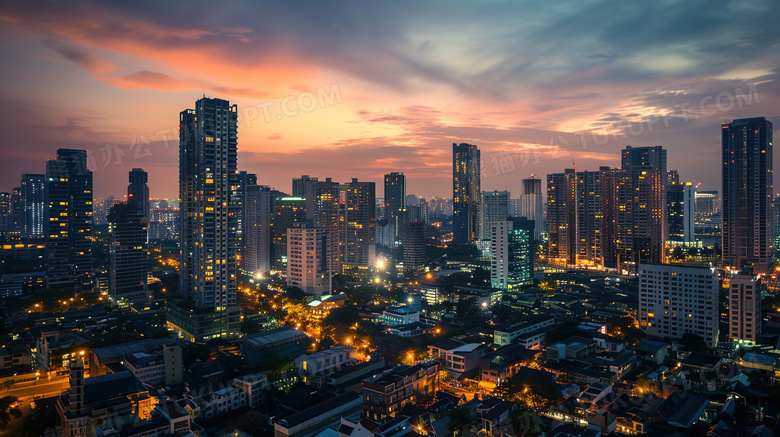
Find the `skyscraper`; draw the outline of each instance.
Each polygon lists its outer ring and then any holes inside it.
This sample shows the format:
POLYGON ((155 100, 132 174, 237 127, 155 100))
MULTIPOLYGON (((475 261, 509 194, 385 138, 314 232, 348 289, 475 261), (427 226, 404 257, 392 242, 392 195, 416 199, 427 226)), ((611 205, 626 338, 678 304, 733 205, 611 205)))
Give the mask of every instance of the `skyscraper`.
POLYGON ((245 187, 244 214, 244 234, 242 268, 252 274, 263 274, 269 272, 271 268, 271 220, 273 205, 272 191, 269 186, 259 185, 249 185, 245 187))
POLYGON ((108 216, 109 228, 109 298, 114 305, 121 305, 125 301, 133 302, 145 299, 148 295, 147 284, 147 216, 143 215, 137 203, 133 202, 115 204, 111 209, 108 216))
POLYGON ((23 174, 21 180, 21 201, 22 205, 21 220, 22 227, 21 231, 23 237, 42 237, 44 233, 45 193, 45 175, 41 174, 23 174))
POLYGON ((14 187, 11 193, 10 202, 11 200, 11 217, 12 221, 11 228, 11 232, 16 235, 20 235, 22 231, 22 216, 23 212, 22 195, 21 187, 14 187))
POLYGON ((77 285, 89 283, 92 269, 91 247, 92 243, 92 172, 86 167, 86 150, 57 149, 57 158, 46 162, 45 228, 47 257, 47 267, 46 278, 49 285, 61 284, 75 281, 77 285))
POLYGON ((12 205, 11 198, 11 194, 7 192, 0 192, 0 236, 4 236, 11 233, 13 228, 12 205))
POLYGON ((397 227, 396 217, 406 208, 406 179, 403 173, 394 172, 384 175, 384 189, 385 211, 385 217, 390 224, 395 227, 395 233, 397 237, 401 231, 397 227))
POLYGON ((246 266, 246 262, 248 255, 246 252, 248 246, 245 240, 246 225, 245 220, 249 213, 247 210, 247 194, 250 186, 257 186, 257 178, 256 174, 247 173, 246 171, 240 171, 238 175, 238 180, 236 188, 233 194, 239 204, 240 212, 236 222, 237 230, 238 260, 238 267, 243 270, 248 271, 254 271, 246 266))
POLYGON ((376 238, 376 199, 374 182, 359 182, 357 178, 353 178, 350 182, 341 185, 344 201, 342 235, 340 239, 342 273, 357 276, 361 276, 368 279, 368 275, 375 262, 376 238))
POLYGON ((464 143, 458 144, 453 143, 453 244, 469 244, 479 239, 479 224, 481 208, 481 165, 480 152, 477 146, 464 143))
POLYGON ((184 297, 184 303, 168 305, 168 323, 178 334, 196 342, 202 342, 214 338, 238 336, 240 326, 240 311, 237 307, 237 243, 237 221, 241 206, 234 196, 237 183, 237 107, 222 99, 204 97, 196 102, 195 108, 180 112, 180 207, 181 211, 180 246, 180 292, 184 297), (189 311, 197 307, 197 312, 189 311))
POLYGON ((668 177, 666 159, 666 151, 662 146, 644 147, 627 146, 622 152, 622 172, 618 175, 616 193, 616 208, 615 217, 617 225, 613 237, 616 242, 617 257, 616 264, 636 267, 640 263, 662 263, 664 259, 664 244, 668 230, 666 222, 667 213, 666 184, 668 177))
POLYGON ((695 241, 694 232, 694 208, 695 202, 693 185, 689 182, 684 184, 675 184, 667 187, 667 202, 668 218, 669 240, 688 243, 695 241))
POLYGON ((535 224, 534 234, 533 238, 537 241, 542 241, 542 232, 547 231, 544 222, 544 204, 546 200, 542 192, 542 181, 532 174, 531 177, 522 180, 522 192, 521 199, 520 214, 515 216, 522 216, 529 220, 533 220, 535 224))
POLYGON ((722 125, 722 263, 724 267, 740 270, 747 266, 752 266, 755 273, 766 273, 769 269, 772 259, 771 244, 772 227, 771 208, 773 193, 772 123, 765 118, 759 117, 735 120, 722 125))
POLYGON ((548 174, 547 179, 547 218, 548 250, 548 263, 555 265, 576 264, 576 207, 575 203, 576 195, 576 175, 573 169, 566 169, 564 173, 548 174))
POLYGON ((148 218, 149 212, 149 198, 148 175, 143 169, 137 168, 133 168, 129 173, 129 183, 127 191, 127 200, 128 204, 134 205, 138 211, 138 214, 148 218))
POLYGON ((491 231, 490 226, 493 222, 504 221, 510 216, 510 210, 509 191, 495 191, 489 192, 482 192, 480 227, 480 239, 485 240, 490 240, 491 236, 491 231))

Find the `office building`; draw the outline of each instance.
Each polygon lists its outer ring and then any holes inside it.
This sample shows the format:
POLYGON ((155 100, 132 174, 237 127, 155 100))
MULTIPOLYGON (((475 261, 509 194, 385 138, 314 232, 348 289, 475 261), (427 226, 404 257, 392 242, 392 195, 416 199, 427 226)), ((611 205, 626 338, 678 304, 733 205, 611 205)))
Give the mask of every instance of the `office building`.
POLYGON ((44 237, 45 196, 45 175, 41 174, 23 174, 21 180, 21 230, 22 236, 27 238, 44 237))
POLYGON ((480 240, 490 240, 491 236, 491 232, 490 227, 493 222, 504 221, 510 216, 510 196, 508 191, 493 191, 491 192, 482 192, 480 220, 479 226, 480 228, 480 240))
POLYGON ((297 287, 308 293, 318 297, 327 294, 331 294, 332 278, 328 263, 330 258, 328 240, 328 233, 322 228, 310 226, 306 223, 297 223, 287 230, 287 286, 292 287, 297 287))
POLYGON ((113 305, 123 305, 129 302, 137 302, 148 298, 147 281, 148 262, 147 251, 147 217, 141 214, 142 210, 136 204, 127 202, 114 205, 109 213, 109 299, 113 305))
POLYGON ((121 201, 112 196, 108 196, 108 197, 95 200, 93 207, 93 223, 95 226, 102 225, 106 225, 108 222, 108 215, 111 208, 121 201))
POLYGON ((137 168, 133 168, 129 173, 129 183, 127 191, 127 203, 133 205, 138 209, 138 214, 148 218, 149 212, 149 198, 148 175, 143 169, 137 168))
POLYGON ((410 277, 414 277, 423 273, 425 269, 425 250, 426 246, 425 233, 425 223, 421 221, 406 222, 401 233, 401 243, 403 251, 403 266, 404 274, 410 277))
POLYGON ((0 192, 0 235, 3 236, 12 233, 13 227, 13 218, 12 207, 11 194, 7 192, 0 192))
POLYGON ((510 214, 515 217, 524 217, 529 220, 533 220, 535 224, 534 234, 533 238, 537 241, 542 241, 542 233, 546 231, 546 227, 544 221, 544 206, 546 199, 542 192, 542 181, 532 174, 530 177, 522 180, 522 193, 520 197, 520 208, 519 213, 514 213, 510 214))
POLYGON ((675 184, 667 187, 667 203, 668 217, 669 239, 671 241, 689 243, 694 242, 695 218, 694 214, 695 202, 695 191, 691 183, 690 182, 683 184, 675 184))
POLYGON ((17 236, 21 234, 22 228, 22 216, 23 208, 21 187, 14 187, 10 194, 11 222, 11 233, 17 236))
POLYGON ((256 185, 246 185, 243 203, 244 216, 243 221, 243 244, 242 269, 253 275, 264 274, 271 270, 271 221, 273 205, 273 196, 270 186, 256 185))
POLYGON ((773 154, 772 123, 764 117, 736 120, 722 125, 722 263, 724 267, 736 270, 742 270, 746 267, 752 267, 755 274, 768 272, 772 261, 771 240, 772 230, 771 205, 773 197, 773 154))
POLYGON ((704 268, 649 264, 641 264, 639 268, 639 306, 638 317, 640 327, 647 335, 667 339, 681 339, 685 333, 697 334, 711 347, 717 346, 719 315, 718 311, 719 291, 718 271, 713 268, 704 268))
POLYGON ((271 219, 271 229, 272 251, 271 255, 272 263, 272 269, 277 270, 286 270, 287 264, 287 229, 294 227, 295 223, 306 221, 306 200, 300 197, 282 197, 273 207, 273 213, 271 219))
POLYGON ((92 270, 92 184, 92 172, 86 167, 86 150, 57 149, 57 159, 46 161, 45 220, 44 218, 47 253, 47 284, 52 285, 72 283, 78 284, 89 284, 92 270))
POLYGON ((401 231, 396 218, 406 210, 406 179, 404 173, 393 172, 384 175, 384 197, 385 213, 384 217, 392 226, 397 238, 401 231))
POLYGON ((762 298, 760 286, 761 282, 754 275, 739 274, 731 277, 729 281, 729 337, 738 340, 757 342, 761 331, 762 323, 761 308, 762 298))
POLYGON ((491 255, 491 287, 507 290, 524 285, 533 284, 533 253, 532 246, 534 226, 534 221, 516 218, 515 219, 493 222, 490 229, 491 255))
POLYGON ((237 180, 237 107, 222 99, 204 97, 196 102, 195 109, 184 110, 180 115, 180 246, 180 292, 184 298, 183 302, 168 302, 168 325, 180 336, 196 342, 204 342, 210 339, 238 336, 240 328, 240 310, 237 306, 237 223, 240 207, 234 196, 237 180))
POLYGON ((247 209, 247 202, 248 204, 247 194, 249 187, 257 185, 257 175, 241 171, 238 174, 237 183, 233 194, 236 202, 240 205, 240 213, 236 221, 236 239, 238 247, 238 268, 247 271, 251 271, 251 269, 247 268, 246 261, 248 257, 247 248, 247 244, 245 240, 246 224, 245 225, 246 218, 249 213, 247 209))
POLYGON ((453 244, 467 244, 475 242, 479 237, 479 224, 481 209, 481 165, 480 152, 477 146, 464 143, 458 144, 453 143, 453 244))
POLYGON ((180 221, 178 207, 173 207, 174 204, 165 199, 150 199, 150 214, 147 229, 150 239, 157 240, 178 240, 179 237, 178 228, 180 221))
POLYGON ((350 182, 344 184, 340 187, 343 194, 343 212, 341 216, 341 236, 340 241, 341 257, 341 272, 347 275, 369 279, 370 269, 375 266, 376 236, 376 199, 374 182, 358 182, 357 178, 353 178, 350 182))

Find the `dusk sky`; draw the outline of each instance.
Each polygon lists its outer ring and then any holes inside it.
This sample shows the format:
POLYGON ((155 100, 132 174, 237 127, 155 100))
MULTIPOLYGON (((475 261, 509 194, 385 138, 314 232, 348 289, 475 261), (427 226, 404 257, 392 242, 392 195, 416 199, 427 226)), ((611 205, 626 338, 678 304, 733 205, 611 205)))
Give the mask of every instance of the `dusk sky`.
POLYGON ((446 1, 176 2, 47 2, 3 0, 0 4, 1 130, 0 191, 11 191, 23 173, 44 173, 44 160, 55 157, 57 147, 86 149, 91 152, 96 197, 126 194, 127 172, 136 166, 149 171, 151 197, 178 197, 178 114, 204 95, 236 102, 239 112, 239 169, 258 174, 258 182, 289 193, 292 177, 305 174, 344 182, 353 177, 377 182, 377 197, 382 197, 382 175, 393 170, 407 173, 408 194, 452 197, 452 142, 477 144, 482 152, 484 190, 505 189, 518 194, 522 177, 563 171, 575 162, 578 170, 596 170, 600 165, 619 166, 619 151, 625 147, 661 145, 668 149, 668 168, 680 170, 681 180, 702 183, 701 189, 720 189, 720 123, 739 118, 763 116, 780 123, 780 11, 774 1, 662 1, 658 2, 586 1, 568 2, 446 1))

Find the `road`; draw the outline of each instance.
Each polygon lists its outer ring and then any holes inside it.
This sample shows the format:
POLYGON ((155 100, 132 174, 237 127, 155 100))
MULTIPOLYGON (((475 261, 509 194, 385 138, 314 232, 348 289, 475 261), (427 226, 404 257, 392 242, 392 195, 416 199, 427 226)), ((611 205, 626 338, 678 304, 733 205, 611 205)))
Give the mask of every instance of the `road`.
POLYGON ((33 397, 50 397, 61 393, 69 388, 68 376, 52 376, 50 380, 46 377, 42 377, 36 381, 28 381, 16 383, 7 391, 0 392, 0 396, 15 396, 21 400, 29 402, 33 397))

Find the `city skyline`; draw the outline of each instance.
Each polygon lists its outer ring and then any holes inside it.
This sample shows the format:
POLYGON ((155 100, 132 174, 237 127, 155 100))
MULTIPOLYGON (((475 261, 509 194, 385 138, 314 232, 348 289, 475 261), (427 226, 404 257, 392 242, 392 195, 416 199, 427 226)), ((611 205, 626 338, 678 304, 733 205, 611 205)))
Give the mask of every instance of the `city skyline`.
POLYGON ((269 5, 263 15, 231 5, 209 20, 157 10, 167 6, 87 5, 38 10, 32 5, 7 1, 0 9, 7 44, 0 47, 7 86, 2 96, 5 160, 0 166, 0 191, 11 191, 22 173, 43 173, 40 162, 60 148, 87 149, 94 160, 96 198, 122 195, 124 181, 114 176, 140 166, 148 171, 151 197, 176 198, 177 120, 169 115, 204 94, 236 102, 241 120, 240 170, 258 174, 258 183, 289 193, 291 178, 304 174, 341 181, 357 179, 379 183, 386 172, 405 172, 408 192, 422 197, 449 196, 449 143, 475 143, 484 154, 484 190, 520 191, 523 177, 560 172, 574 159, 581 170, 618 165, 617 153, 629 144, 636 147, 663 145, 669 152, 670 168, 680 169, 681 182, 702 183, 701 190, 719 190, 717 173, 719 144, 717 126, 735 119, 762 116, 778 120, 777 51, 771 50, 779 36, 763 32, 778 14, 770 5, 730 3, 704 8, 683 3, 657 11, 653 5, 596 4, 592 5, 468 5, 446 13, 446 25, 429 19, 443 14, 442 5, 331 5, 304 15, 286 5, 269 5), (461 41, 458 28, 480 30, 467 42, 461 41), (191 64, 208 65, 194 73, 191 64), (289 111, 280 108, 286 97, 289 111), (630 25, 631 37, 622 36, 630 25))

